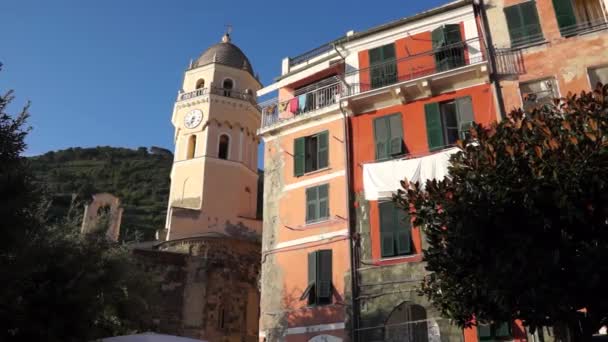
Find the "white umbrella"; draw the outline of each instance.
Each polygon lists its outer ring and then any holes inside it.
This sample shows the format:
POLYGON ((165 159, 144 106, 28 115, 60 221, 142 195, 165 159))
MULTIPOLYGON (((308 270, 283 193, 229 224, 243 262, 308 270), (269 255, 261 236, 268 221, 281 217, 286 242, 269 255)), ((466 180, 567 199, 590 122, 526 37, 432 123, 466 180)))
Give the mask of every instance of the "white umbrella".
POLYGON ((102 339, 103 342, 207 342, 202 340, 188 338, 169 335, 158 334, 150 333, 143 333, 145 334, 129 335, 121 336, 106 338, 102 339))

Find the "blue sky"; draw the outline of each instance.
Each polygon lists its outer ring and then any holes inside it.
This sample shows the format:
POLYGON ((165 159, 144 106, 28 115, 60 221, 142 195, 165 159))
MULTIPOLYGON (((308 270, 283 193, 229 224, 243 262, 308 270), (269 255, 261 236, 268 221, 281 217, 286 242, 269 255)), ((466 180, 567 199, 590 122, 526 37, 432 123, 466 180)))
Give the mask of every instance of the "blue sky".
POLYGON ((296 55, 342 35, 352 29, 359 31, 442 4, 445 0, 414 1, 410 0, 359 1, 311 0, 304 2, 269 0, 247 1, 233 0, 3 0, 0 9, 0 31, 3 35, 0 45, 0 60, 4 65, 0 78, 0 92, 15 89, 17 97, 13 111, 28 100, 32 102, 30 123, 34 129, 28 139, 28 156, 74 146, 86 147, 104 145, 127 147, 160 146, 173 150, 172 141, 173 130, 170 119, 173 103, 189 60, 196 57, 209 46, 219 41, 228 23, 233 26, 232 40, 247 54, 265 86, 280 73, 281 58, 296 55))

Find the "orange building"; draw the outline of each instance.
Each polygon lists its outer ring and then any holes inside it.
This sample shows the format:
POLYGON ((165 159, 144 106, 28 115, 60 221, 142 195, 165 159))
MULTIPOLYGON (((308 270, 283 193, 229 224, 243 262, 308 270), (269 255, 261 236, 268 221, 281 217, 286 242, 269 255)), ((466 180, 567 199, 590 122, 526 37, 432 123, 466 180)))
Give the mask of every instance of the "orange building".
MULTIPOLYGON (((391 198, 403 178, 419 182, 446 177, 449 155, 458 151, 454 142, 465 137, 472 122, 488 125, 500 119, 505 107, 516 106, 513 83, 524 89, 537 89, 527 81, 549 70, 557 72, 559 58, 544 62, 519 50, 496 48, 491 36, 508 26, 503 21, 494 21, 498 9, 460 0, 421 13, 360 32, 350 31, 343 37, 296 57, 283 59, 281 76, 272 84, 258 91, 260 97, 276 91, 278 98, 261 103, 262 125, 258 132, 265 142, 265 168, 260 327, 260 341, 464 341, 505 340, 509 341, 552 340, 551 336, 530 335, 520 322, 503 322, 462 330, 445 318, 416 290, 426 273, 423 253, 426 243, 423 231, 393 205, 391 198), (535 65, 531 71, 525 65, 535 65)), ((589 87, 580 77, 560 76, 559 82, 570 84, 573 91, 589 87)), ((590 79, 604 79, 604 68, 586 69, 590 79)), ((597 42, 601 34, 586 32, 585 44, 597 42)), ((588 62, 599 66, 601 57, 588 57, 588 62)), ((537 95, 526 100, 542 103, 537 95)), ((585 58, 578 56, 577 69, 585 58)), ((551 43, 545 42, 547 52, 551 43)))

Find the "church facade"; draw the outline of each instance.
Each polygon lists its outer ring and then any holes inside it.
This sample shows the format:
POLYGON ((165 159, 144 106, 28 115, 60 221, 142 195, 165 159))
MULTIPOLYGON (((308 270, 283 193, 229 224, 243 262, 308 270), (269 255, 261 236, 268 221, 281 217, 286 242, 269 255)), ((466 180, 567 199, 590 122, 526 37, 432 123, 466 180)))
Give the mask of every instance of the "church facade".
POLYGON ((257 154, 258 139, 256 131, 260 124, 260 113, 256 101, 256 93, 261 87, 245 54, 225 34, 221 42, 210 47, 187 67, 182 86, 178 93, 171 119, 174 129, 175 152, 165 230, 157 242, 136 247, 134 251, 147 271, 158 276, 161 282, 159 302, 160 314, 154 319, 159 332, 213 341, 258 341, 259 301, 258 278, 260 257, 261 221, 257 212, 258 185, 257 154))

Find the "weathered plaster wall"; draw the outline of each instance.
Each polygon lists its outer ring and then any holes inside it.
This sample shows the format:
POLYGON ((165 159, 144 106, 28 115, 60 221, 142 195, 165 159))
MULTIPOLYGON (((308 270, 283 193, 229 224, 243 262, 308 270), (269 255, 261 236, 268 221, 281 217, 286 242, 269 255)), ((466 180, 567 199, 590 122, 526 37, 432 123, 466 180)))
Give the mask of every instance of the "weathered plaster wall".
POLYGON ((462 329, 450 324, 448 320, 442 318, 437 310, 422 296, 417 293, 421 281, 426 273, 424 262, 405 262, 394 264, 376 266, 372 259, 370 233, 371 228, 369 216, 370 208, 369 202, 364 200, 362 194, 358 194, 356 199, 358 204, 356 211, 356 228, 359 236, 360 250, 360 257, 363 262, 358 270, 359 282, 359 294, 360 320, 359 325, 361 341, 380 341, 385 339, 385 330, 384 326, 395 308, 405 302, 422 306, 426 310, 427 324, 429 331, 429 336, 437 332, 441 339, 435 340, 429 338, 429 341, 464 341, 462 329))

